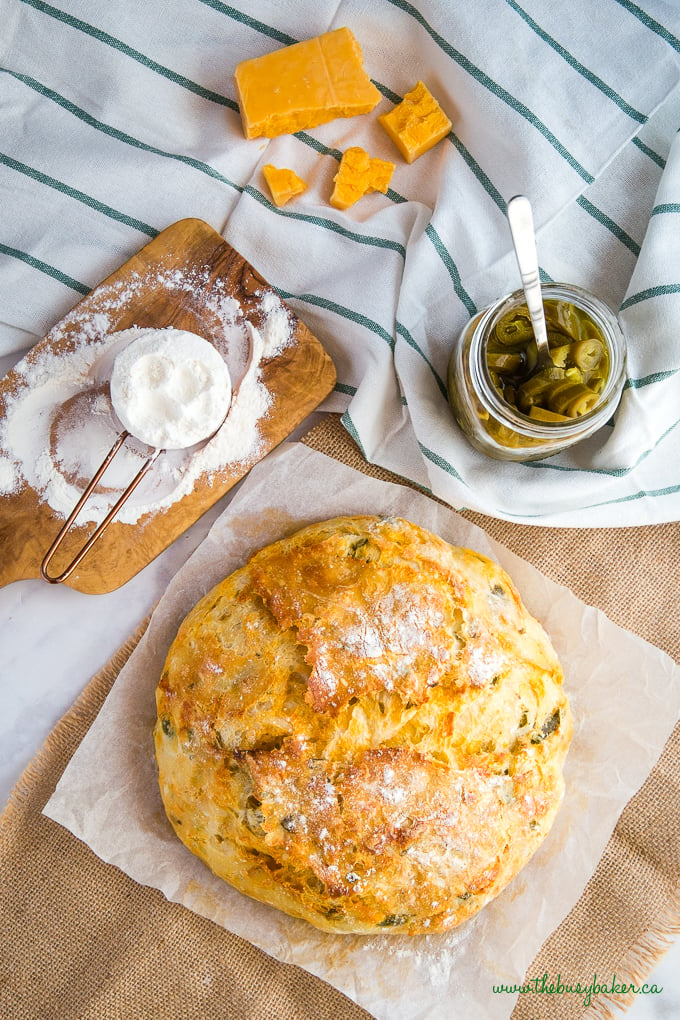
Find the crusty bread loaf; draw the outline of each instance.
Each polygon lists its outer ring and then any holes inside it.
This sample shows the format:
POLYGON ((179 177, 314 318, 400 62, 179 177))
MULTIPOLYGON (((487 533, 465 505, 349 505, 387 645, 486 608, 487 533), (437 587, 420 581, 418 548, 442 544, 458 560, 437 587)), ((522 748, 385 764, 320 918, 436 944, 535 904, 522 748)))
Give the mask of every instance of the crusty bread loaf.
POLYGON ((558 659, 544 630, 526 610, 508 576, 488 558, 448 543, 404 519, 367 517, 343 517, 310 526, 266 548, 206 595, 185 618, 171 647, 157 691, 156 751, 162 799, 177 836, 210 867, 237 889, 329 932, 409 933, 444 932, 474 914, 517 874, 547 835, 563 795, 562 768, 573 726, 558 659))

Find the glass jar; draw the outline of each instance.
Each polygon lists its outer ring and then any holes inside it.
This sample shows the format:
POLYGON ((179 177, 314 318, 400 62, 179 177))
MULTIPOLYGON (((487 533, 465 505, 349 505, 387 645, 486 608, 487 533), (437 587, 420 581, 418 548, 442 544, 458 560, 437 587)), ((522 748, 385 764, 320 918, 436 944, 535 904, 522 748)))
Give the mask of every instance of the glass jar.
POLYGON ((526 305, 522 289, 503 297, 471 319, 462 332, 450 356, 447 383, 449 399, 455 418, 472 445, 494 459, 520 461, 542 459, 560 452, 594 433, 610 419, 619 401, 625 379, 625 339, 619 323, 613 312, 595 296, 574 285, 551 283, 542 285, 544 301, 550 299, 568 303, 585 313, 597 327, 605 344, 609 363, 603 389, 595 406, 588 413, 563 421, 536 421, 504 399, 494 384, 487 363, 487 345, 497 323, 504 317, 526 305))

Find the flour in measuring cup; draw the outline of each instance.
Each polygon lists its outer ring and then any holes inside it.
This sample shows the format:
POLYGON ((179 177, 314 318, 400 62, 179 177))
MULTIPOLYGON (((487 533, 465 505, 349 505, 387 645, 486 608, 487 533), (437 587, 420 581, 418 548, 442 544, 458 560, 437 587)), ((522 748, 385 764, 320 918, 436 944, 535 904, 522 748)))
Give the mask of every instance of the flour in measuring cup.
MULTIPOLYGON (((48 335, 53 344, 67 337, 70 345, 58 353, 49 347, 29 353, 15 368, 16 390, 7 398, 4 417, 0 423, 0 494, 19 493, 28 483, 59 516, 67 517, 122 428, 110 402, 109 379, 120 344, 115 335, 123 311, 149 281, 134 275, 127 283, 100 287, 97 309, 83 321, 67 317, 48 335)), ((166 509, 193 490, 198 478, 209 485, 219 472, 232 465, 253 464, 263 450, 261 424, 268 414, 273 398, 262 380, 262 361, 276 355, 294 341, 294 324, 289 311, 271 290, 254 296, 259 300, 259 330, 244 317, 243 309, 220 281, 212 282, 208 293, 209 270, 173 270, 158 272, 153 284, 179 296, 225 361, 235 389, 225 422, 208 442, 189 450, 167 449, 117 516, 122 523, 137 523, 143 516, 166 509)), ((124 444, 81 513, 79 522, 99 521, 147 458, 150 447, 131 438, 124 444)))
POLYGON ((110 384, 110 394, 113 407, 124 427, 134 436, 150 446, 159 449, 185 449, 206 439, 215 432, 225 419, 231 398, 231 382, 228 368, 223 358, 210 342, 192 332, 171 328, 128 330, 113 335, 119 343, 123 337, 129 341, 115 358, 110 384))

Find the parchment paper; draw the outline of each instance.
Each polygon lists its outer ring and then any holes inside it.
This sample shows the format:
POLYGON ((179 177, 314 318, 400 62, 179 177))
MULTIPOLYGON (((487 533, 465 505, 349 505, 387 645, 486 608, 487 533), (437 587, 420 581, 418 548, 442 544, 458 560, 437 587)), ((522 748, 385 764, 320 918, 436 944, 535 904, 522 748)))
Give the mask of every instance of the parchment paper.
POLYGON ((254 468, 199 548, 174 579, 154 613, 147 632, 119 676, 103 708, 65 772, 44 813, 79 836, 103 860, 246 939, 281 961, 297 964, 332 984, 381 1020, 467 1020, 474 1015, 496 1020, 509 1017, 518 996, 494 993, 493 986, 519 984, 538 949, 580 897, 627 801, 641 787, 671 732, 680 708, 680 670, 666 654, 617 626, 447 508, 406 487, 370 478, 302 445, 288 443, 254 468), (455 544, 466 545, 497 560, 512 577, 529 609, 545 626, 562 661, 575 719, 575 734, 566 764, 566 798, 548 839, 509 887, 477 916, 450 934, 412 937, 396 935, 360 936, 326 934, 242 895, 217 878, 179 842, 166 819, 158 790, 152 736, 155 715, 155 689, 169 646, 183 617, 199 598, 258 548, 314 521, 355 512, 405 516, 455 544))

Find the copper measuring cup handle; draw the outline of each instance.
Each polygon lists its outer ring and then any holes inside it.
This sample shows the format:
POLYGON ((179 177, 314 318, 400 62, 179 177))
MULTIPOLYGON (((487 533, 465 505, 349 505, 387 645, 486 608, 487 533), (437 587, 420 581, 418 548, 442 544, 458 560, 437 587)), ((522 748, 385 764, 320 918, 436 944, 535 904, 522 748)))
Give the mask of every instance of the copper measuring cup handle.
POLYGON ((92 478, 46 554, 40 566, 41 577, 50 584, 62 583, 69 577, 87 553, 101 536, 121 508, 131 495, 163 450, 159 448, 154 450, 103 520, 63 572, 56 576, 48 573, 48 566, 93 490, 112 461, 130 434, 126 429, 118 437, 92 478))

